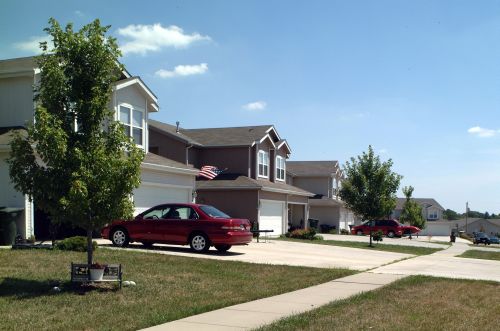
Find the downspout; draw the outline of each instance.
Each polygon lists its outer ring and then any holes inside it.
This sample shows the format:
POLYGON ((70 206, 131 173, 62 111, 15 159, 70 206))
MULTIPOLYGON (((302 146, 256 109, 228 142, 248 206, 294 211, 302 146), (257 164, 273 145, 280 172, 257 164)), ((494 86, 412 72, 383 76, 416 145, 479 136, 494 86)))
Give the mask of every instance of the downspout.
POLYGON ((255 172, 254 179, 256 179, 258 178, 259 166, 259 155, 258 157, 259 149, 259 142, 256 142, 255 147, 256 151, 255 152, 255 172))
POLYGON ((251 146, 248 146, 248 162, 247 175, 250 179, 251 177, 251 146))
POLYGON ((191 143, 190 145, 186 147, 186 154, 185 158, 186 160, 186 165, 189 165, 189 149, 193 147, 193 146, 191 143))

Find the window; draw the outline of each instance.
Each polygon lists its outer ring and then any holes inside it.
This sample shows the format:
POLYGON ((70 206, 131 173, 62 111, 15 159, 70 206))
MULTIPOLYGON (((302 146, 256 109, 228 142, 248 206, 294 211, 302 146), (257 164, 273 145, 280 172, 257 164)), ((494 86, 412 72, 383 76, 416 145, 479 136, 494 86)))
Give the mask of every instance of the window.
POLYGON ((430 211, 429 211, 428 215, 428 219, 438 219, 438 215, 437 210, 432 210, 430 211))
POLYGON ((143 131, 144 127, 143 120, 143 111, 133 108, 128 106, 120 105, 119 110, 119 119, 123 126, 125 131, 126 135, 133 138, 134 142, 138 145, 143 145, 143 131))
POLYGON ((258 176, 263 177, 269 177, 269 153, 261 150, 259 150, 258 155, 258 176))
POLYGON ((282 156, 277 156, 276 159, 276 179, 284 181, 285 179, 285 158, 281 157, 282 156))
POLYGON ((158 206, 142 214, 143 219, 159 219, 164 218, 164 214, 165 215, 169 212, 170 208, 171 207, 165 206, 158 206))

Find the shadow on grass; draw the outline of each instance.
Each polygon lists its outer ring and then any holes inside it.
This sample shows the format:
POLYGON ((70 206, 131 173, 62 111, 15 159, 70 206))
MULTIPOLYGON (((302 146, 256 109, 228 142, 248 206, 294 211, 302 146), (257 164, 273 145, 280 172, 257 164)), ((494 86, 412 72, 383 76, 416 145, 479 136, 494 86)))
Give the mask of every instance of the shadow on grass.
MULTIPOLYGON (((230 251, 222 252, 212 249, 204 253, 196 253, 192 251, 189 247, 175 246, 169 246, 163 245, 161 246, 155 245, 151 247, 147 247, 140 244, 136 245, 137 244, 132 244, 128 246, 127 245, 127 249, 132 249, 140 251, 155 251, 162 252, 160 251, 169 252, 187 253, 194 257, 199 256, 207 255, 214 256, 237 256, 242 255, 245 253, 234 252, 230 251)), ((111 244, 103 244, 99 245, 103 247, 118 248, 111 244)))
POLYGON ((27 299, 36 297, 56 295, 62 293, 72 293, 82 295, 92 291, 105 292, 113 292, 119 290, 119 288, 115 286, 110 286, 110 284, 96 284, 72 283, 71 281, 49 280, 37 280, 17 278, 12 278, 6 277, 0 283, 0 297, 15 297, 18 299, 27 299), (54 288, 58 288, 60 290, 54 290, 54 288))

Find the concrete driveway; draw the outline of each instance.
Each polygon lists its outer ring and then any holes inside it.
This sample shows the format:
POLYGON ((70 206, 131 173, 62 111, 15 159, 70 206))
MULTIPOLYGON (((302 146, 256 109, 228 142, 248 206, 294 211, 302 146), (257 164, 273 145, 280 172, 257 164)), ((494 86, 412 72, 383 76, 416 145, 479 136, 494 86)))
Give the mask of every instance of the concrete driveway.
MULTIPOLYGON (((437 242, 430 242, 426 237, 422 237, 410 239, 406 237, 398 238, 390 238, 384 237, 382 242, 376 244, 386 244, 406 246, 419 247, 437 248, 444 249, 448 247, 449 237, 446 237, 446 243, 440 238, 432 238, 432 240, 437 242)), ((319 234, 326 240, 349 241, 356 242, 360 242, 369 243, 369 236, 346 235, 328 234, 319 234)), ((462 240, 462 238, 456 238, 462 240)))
POLYGON ((234 246, 226 253, 218 253, 215 249, 211 248, 209 252, 205 254, 192 253, 188 246, 155 245, 150 249, 146 249, 140 244, 131 244, 129 248, 114 248, 109 240, 99 239, 98 243, 112 249, 118 249, 190 257, 255 263, 300 266, 324 268, 346 268, 354 270, 365 270, 375 268, 402 259, 411 257, 414 255, 360 249, 303 243, 281 241, 253 242, 247 246, 234 246))

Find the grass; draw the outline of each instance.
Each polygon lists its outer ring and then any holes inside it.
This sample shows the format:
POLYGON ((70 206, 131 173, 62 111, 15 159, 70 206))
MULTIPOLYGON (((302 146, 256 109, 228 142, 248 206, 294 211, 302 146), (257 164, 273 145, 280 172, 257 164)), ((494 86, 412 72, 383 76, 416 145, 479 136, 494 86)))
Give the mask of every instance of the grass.
POLYGON ((368 243, 362 242, 343 241, 331 240, 315 240, 313 241, 297 239, 287 238, 280 238, 276 240, 281 240, 325 245, 337 246, 366 249, 379 251, 383 251, 401 253, 417 255, 426 255, 434 253, 443 249, 438 248, 434 248, 411 246, 406 246, 386 244, 377 244, 375 241, 373 244, 374 247, 370 247, 368 243))
POLYGON ((500 249, 500 246, 498 244, 486 245, 482 244, 478 245, 474 244, 469 244, 470 247, 474 247, 475 248, 479 247, 491 249, 500 249))
POLYGON ((493 282, 462 280, 454 280, 421 276, 411 276, 374 291, 364 293, 345 300, 338 301, 308 312, 283 319, 270 325, 260 328, 259 331, 322 330, 400 330, 497 330, 500 323, 500 301, 497 296, 500 291, 500 283, 493 282))
POLYGON ((324 282, 355 273, 344 269, 328 269, 252 264, 240 262, 212 260, 118 250, 98 249, 95 254, 95 261, 102 263, 122 263, 124 272, 124 280, 135 280, 137 287, 126 287, 121 290, 111 289, 107 285, 87 291, 72 287, 69 281, 70 262, 83 262, 87 259, 85 253, 41 250, 0 250, 0 329, 7 330, 21 329, 38 330, 136 330, 227 306, 275 295, 324 282), (59 294, 51 292, 52 287, 59 284, 62 290, 59 294))
POLYGON ((500 261, 500 252, 495 251, 491 251, 473 250, 469 250, 458 256, 458 257, 471 258, 479 259, 496 260, 500 261))

